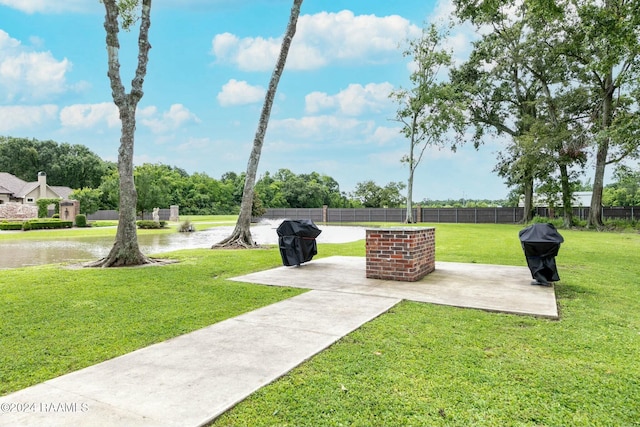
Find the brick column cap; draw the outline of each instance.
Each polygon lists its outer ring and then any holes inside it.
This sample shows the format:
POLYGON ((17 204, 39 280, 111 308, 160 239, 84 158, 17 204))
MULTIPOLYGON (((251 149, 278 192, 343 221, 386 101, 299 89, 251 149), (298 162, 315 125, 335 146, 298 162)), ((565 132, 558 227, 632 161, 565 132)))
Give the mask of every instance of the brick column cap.
POLYGON ((423 227, 401 226, 394 226, 394 227, 372 228, 367 228, 365 229, 367 232, 372 231, 393 232, 394 231, 416 231, 433 230, 437 227, 423 227))

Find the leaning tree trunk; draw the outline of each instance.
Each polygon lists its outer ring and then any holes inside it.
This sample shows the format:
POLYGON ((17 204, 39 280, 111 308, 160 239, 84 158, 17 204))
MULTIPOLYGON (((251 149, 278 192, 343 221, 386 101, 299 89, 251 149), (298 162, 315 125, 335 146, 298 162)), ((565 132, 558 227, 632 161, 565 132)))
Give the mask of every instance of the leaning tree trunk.
POLYGON ((250 227, 254 194, 254 189, 259 161, 273 103, 279 81, 285 66, 289 49, 296 31, 297 22, 303 0, 294 0, 288 25, 283 39, 279 56, 273 72, 265 98, 257 130, 254 139, 252 151, 248 162, 239 217, 234 230, 230 236, 216 244, 212 248, 228 247, 233 248, 248 248, 257 246, 252 238, 250 227))
POLYGON ((150 25, 150 18, 151 0, 143 0, 141 22, 138 43, 139 52, 138 57, 138 63, 130 94, 126 94, 120 77, 119 50, 118 34, 119 30, 119 10, 116 0, 103 0, 106 11, 104 27, 106 31, 106 41, 108 56, 108 75, 111 84, 113 100, 119 110, 121 122, 121 135, 118 159, 118 171, 120 180, 119 211, 119 219, 115 243, 107 257, 90 264, 89 266, 110 267, 144 265, 153 261, 141 253, 137 240, 136 217, 136 209, 137 195, 134 182, 133 169, 134 138, 136 123, 136 107, 143 94, 142 88, 147 66, 150 45, 148 41, 148 32, 150 25))

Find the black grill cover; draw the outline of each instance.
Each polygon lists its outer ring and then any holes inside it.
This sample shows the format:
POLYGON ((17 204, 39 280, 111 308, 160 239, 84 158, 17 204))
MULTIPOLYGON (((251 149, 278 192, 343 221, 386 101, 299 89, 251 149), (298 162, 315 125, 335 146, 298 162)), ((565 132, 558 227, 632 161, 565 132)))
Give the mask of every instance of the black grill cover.
POLYGON ((311 220, 284 220, 277 229, 277 233, 279 237, 279 247, 282 261, 285 266, 297 266, 312 259, 317 253, 317 247, 315 238, 322 232, 311 220))
POLYGON ((549 223, 537 223, 529 226, 519 232, 519 236, 526 259, 533 278, 537 283, 546 285, 550 282, 554 282, 560 280, 557 270, 555 259, 559 251, 560 245, 564 242, 563 238, 553 225, 549 223))

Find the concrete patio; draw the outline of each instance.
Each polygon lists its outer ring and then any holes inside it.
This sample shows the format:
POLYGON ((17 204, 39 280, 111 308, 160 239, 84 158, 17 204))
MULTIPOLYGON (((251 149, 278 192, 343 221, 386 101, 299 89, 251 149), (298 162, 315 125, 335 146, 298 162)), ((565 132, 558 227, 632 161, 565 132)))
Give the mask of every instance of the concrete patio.
POLYGON ((527 267, 441 262, 436 262, 436 270, 417 282, 405 282, 371 279, 365 277, 365 257, 354 257, 334 256, 315 260, 299 267, 281 267, 237 277, 231 280, 277 286, 285 286, 345 293, 372 295, 390 297, 422 302, 516 314, 530 315, 554 319, 558 318, 557 304, 553 287, 531 286, 531 273, 527 267))

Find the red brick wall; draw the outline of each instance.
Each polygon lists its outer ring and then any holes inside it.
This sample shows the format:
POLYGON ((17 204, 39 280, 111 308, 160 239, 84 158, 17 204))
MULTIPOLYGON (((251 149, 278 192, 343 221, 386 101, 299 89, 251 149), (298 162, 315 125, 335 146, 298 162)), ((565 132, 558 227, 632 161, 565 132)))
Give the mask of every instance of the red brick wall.
POLYGON ((435 270, 435 228, 431 227, 427 228, 405 227, 401 228, 379 229, 366 229, 366 278, 405 281, 418 281, 426 275, 435 270))

